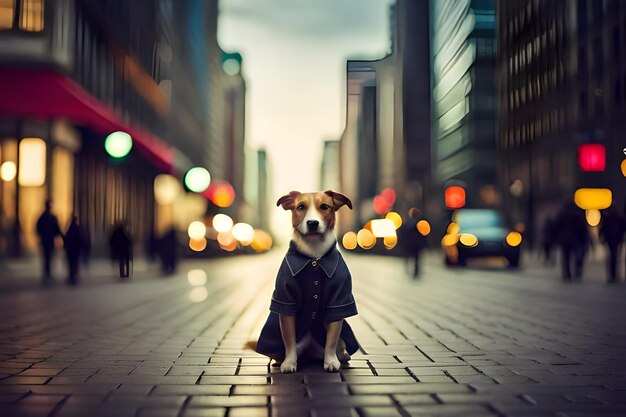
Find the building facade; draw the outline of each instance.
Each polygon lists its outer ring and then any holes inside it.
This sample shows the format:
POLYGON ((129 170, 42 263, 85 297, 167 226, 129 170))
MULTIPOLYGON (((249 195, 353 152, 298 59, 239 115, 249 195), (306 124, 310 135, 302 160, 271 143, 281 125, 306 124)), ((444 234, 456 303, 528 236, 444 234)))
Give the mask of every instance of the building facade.
POLYGON ((493 187, 496 183, 496 138, 497 118, 495 69, 496 65, 495 0, 431 0, 432 29, 432 64, 433 88, 432 92, 433 110, 433 154, 435 182, 442 188, 452 181, 461 182, 467 190, 467 205, 478 206, 486 203, 481 196, 485 190, 493 187))
POLYGON ((206 39, 216 28, 217 1, 202 0, 134 2, 110 0, 16 0, 3 9, 0 18, 0 127, 0 158, 4 166, 14 165, 17 174, 2 176, 2 252, 35 251, 37 242, 33 226, 47 199, 52 199, 63 228, 75 213, 88 231, 96 249, 105 246, 112 225, 125 221, 139 244, 151 234, 158 216, 153 191, 155 176, 163 172, 179 177, 193 165, 206 165, 209 158, 207 115, 210 111, 208 96, 210 51, 206 39), (115 130, 129 133, 133 141, 132 151, 125 158, 113 158, 104 151, 104 139, 115 130))
POLYGON ((622 58, 626 49, 626 8, 620 1, 514 1, 498 3, 499 79, 499 142, 501 190, 509 196, 507 200, 508 210, 527 225, 527 233, 535 240, 546 218, 555 215, 564 202, 571 201, 575 190, 582 187, 599 187, 612 189, 615 204, 624 205, 625 186, 620 167, 623 156, 625 126, 622 114, 626 105, 625 66, 622 58), (582 172, 577 160, 579 147, 585 144, 600 144, 605 148, 606 168, 599 172, 582 172))

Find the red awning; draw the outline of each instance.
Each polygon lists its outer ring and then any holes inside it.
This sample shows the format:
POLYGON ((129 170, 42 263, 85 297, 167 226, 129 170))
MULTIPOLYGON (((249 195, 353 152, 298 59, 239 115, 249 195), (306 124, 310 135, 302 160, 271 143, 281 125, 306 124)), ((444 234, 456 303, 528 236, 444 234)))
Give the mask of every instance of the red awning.
POLYGON ((174 149, 168 145, 162 140, 139 126, 130 126, 126 124, 109 108, 94 97, 80 85, 68 77, 52 70, 18 69, 1 68, 0 73, 0 115, 23 118, 39 118, 43 119, 58 118, 64 118, 78 125, 86 126, 99 133, 106 134, 116 131, 123 131, 130 134, 138 151, 158 168, 170 172, 174 162, 174 149))

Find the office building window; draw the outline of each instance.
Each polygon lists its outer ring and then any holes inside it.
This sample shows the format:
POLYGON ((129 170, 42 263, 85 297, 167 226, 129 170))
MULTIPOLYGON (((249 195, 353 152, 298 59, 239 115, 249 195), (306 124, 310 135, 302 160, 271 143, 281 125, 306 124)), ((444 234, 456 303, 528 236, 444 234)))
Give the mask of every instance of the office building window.
POLYGON ((32 32, 39 32, 43 30, 44 26, 44 0, 21 0, 21 9, 19 26, 21 30, 32 32))
POLYGON ((5 30, 13 28, 13 23, 15 11, 15 0, 0 0, 0 30, 5 30))

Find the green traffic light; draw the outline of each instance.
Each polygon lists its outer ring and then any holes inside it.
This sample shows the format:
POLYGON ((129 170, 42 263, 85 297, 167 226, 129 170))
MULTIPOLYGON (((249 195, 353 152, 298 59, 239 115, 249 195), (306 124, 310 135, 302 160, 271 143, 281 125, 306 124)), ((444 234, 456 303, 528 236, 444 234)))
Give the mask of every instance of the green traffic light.
POLYGON ((105 140, 104 145, 106 151, 111 157, 116 158, 122 158, 128 155, 132 149, 133 143, 131 136, 127 132, 117 131, 108 135, 105 140))

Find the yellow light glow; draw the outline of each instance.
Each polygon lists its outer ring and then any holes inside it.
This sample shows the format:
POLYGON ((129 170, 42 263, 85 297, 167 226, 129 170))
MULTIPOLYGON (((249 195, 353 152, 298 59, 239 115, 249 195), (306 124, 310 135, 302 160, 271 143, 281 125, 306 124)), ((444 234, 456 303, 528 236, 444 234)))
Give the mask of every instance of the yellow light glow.
POLYGON ((612 203, 612 194, 611 190, 604 188, 583 188, 576 190, 574 197, 575 204, 580 208, 586 210, 602 210, 608 208, 612 203))
POLYGON ((271 235, 263 230, 255 229, 254 232, 254 237, 252 241, 250 246, 257 252, 264 252, 272 248, 273 241, 271 235))
POLYGON ((626 159, 624 159, 621 163, 621 171, 623 176, 626 177, 626 159))
POLYGON ((31 186, 36 187, 41 186, 45 183, 46 175, 46 144, 42 139, 36 138, 24 138, 19 145, 19 165, 18 182, 20 186, 31 186))
POLYGON ((342 246, 348 250, 354 250, 357 246, 357 235, 354 231, 350 231, 346 233, 345 233, 342 239, 342 246))
POLYGON ((522 240, 522 235, 518 232, 512 231, 514 232, 511 232, 507 235, 506 240, 507 244, 513 247, 515 247, 521 244, 522 240))
POLYGON ((456 234, 459 232, 460 228, 458 224, 454 222, 451 222, 448 227, 447 229, 447 233, 450 234, 456 234))
POLYGON ((371 227, 371 231, 376 238, 381 237, 383 238, 389 236, 394 236, 396 233, 396 226, 392 220, 385 218, 387 219, 378 219, 370 221, 371 227))
POLYGON ((204 286, 207 282, 207 275, 205 271, 200 269, 192 269, 194 270, 190 270, 187 274, 187 276, 189 283, 193 286, 204 286))
POLYGON ((396 235, 392 235, 394 236, 385 236, 383 240, 383 243, 386 249, 391 249, 397 245, 398 239, 396 235))
POLYGON ((598 210, 586 210, 585 214, 586 218, 588 224, 593 227, 598 226, 601 220, 601 212, 598 210))
POLYGON ((376 242, 376 238, 372 232, 366 229, 361 229, 357 234, 357 242, 360 247, 364 249, 370 249, 374 246, 376 242))
POLYGON ((0 167, 0 177, 3 181, 8 182, 12 181, 16 178, 17 168, 15 163, 11 161, 5 161, 0 167))
POLYGON ((201 239, 190 239, 189 244, 190 249, 196 252, 200 252, 207 248, 207 242, 206 238, 202 237, 201 239))
POLYGON ((232 228, 231 232, 234 238, 239 241, 242 245, 246 246, 251 243, 254 237, 254 230, 250 224, 244 223, 236 223, 232 228))
POLYGON ((238 244, 236 239, 233 238, 230 244, 226 245, 220 244, 220 248, 228 252, 232 252, 236 249, 238 244))
POLYGON ((212 221, 213 227, 218 233, 230 232, 233 226, 233 221, 228 215, 219 213, 215 215, 212 221))
POLYGON ((19 25, 20 29, 30 32, 39 32, 43 30, 44 26, 44 0, 22 0, 21 4, 22 8, 19 25))
POLYGON ((189 295, 190 300, 193 302, 198 303, 203 301, 207 299, 208 295, 208 291, 207 288, 202 286, 203 287, 197 287, 192 289, 189 295))
POLYGON ((429 235, 431 231, 431 227, 428 221, 424 220, 420 220, 416 225, 418 232, 424 236, 425 236, 429 235))
POLYGON ((156 176, 154 182, 154 193, 155 201, 160 205, 170 205, 175 203, 182 190, 180 182, 174 177, 167 174, 161 174, 156 176))
POLYGON ((454 246, 458 243, 459 239, 459 235, 457 234, 452 234, 448 233, 442 238, 441 245, 444 247, 450 247, 454 246))
POLYGON ((204 238, 206 234, 206 227, 202 222, 198 221, 194 221, 189 225, 188 230, 188 234, 191 240, 199 240, 204 239, 204 238))
POLYGON ((476 236, 471 234, 465 233, 460 235, 459 240, 462 245, 469 247, 474 247, 478 245, 478 240, 476 236))
POLYGON ((402 224, 402 217, 396 212, 390 212, 386 214, 385 219, 391 220, 394 224, 396 229, 398 229, 402 224))

